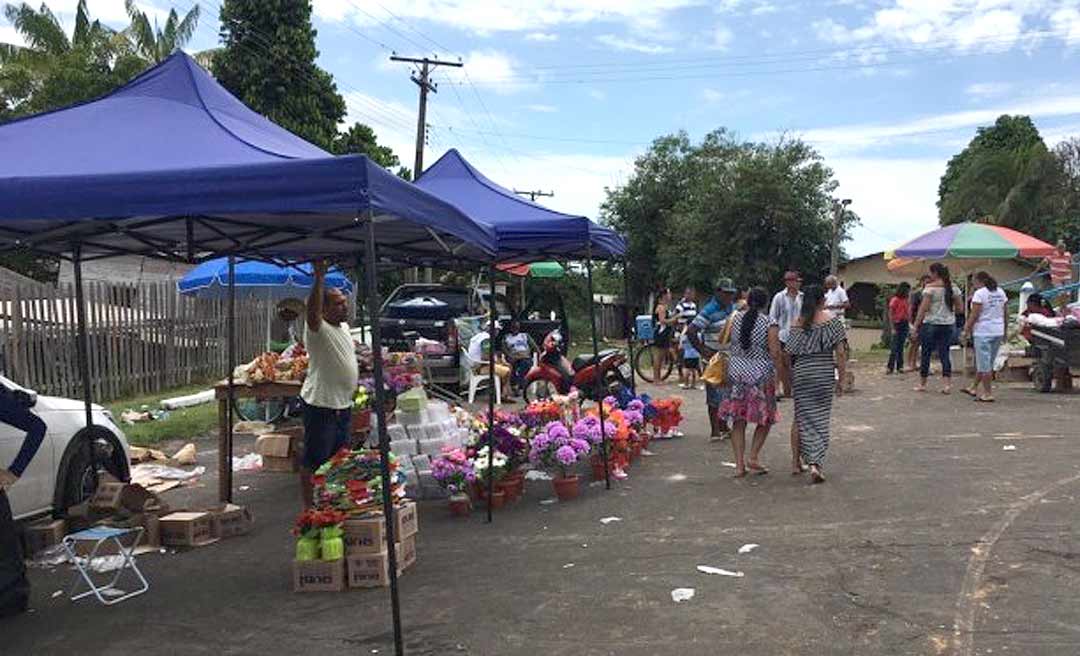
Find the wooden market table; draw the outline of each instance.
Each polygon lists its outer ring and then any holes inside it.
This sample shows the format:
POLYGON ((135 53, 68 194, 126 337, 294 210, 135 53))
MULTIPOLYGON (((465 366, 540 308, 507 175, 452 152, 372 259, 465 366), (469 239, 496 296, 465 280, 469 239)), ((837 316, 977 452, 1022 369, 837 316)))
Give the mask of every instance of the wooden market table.
MULTIPOLYGON (((232 475, 232 461, 231 436, 233 426, 229 424, 228 415, 229 399, 227 381, 221 381, 214 386, 215 398, 218 402, 219 452, 219 500, 223 502, 231 501, 232 475)), ((247 384, 233 384, 233 399, 251 398, 262 401, 274 399, 286 399, 298 397, 302 386, 300 381, 289 381, 285 382, 270 382, 251 385, 247 384)))

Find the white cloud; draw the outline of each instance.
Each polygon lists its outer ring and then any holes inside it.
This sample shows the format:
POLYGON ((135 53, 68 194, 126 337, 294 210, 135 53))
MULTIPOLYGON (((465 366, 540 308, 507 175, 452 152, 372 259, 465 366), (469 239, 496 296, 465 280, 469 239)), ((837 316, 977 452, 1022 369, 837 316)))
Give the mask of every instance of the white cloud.
POLYGON ((934 135, 936 141, 942 133, 991 124, 1002 114, 1019 114, 1039 118, 1059 117, 1080 115, 1080 95, 1064 95, 1062 96, 1037 98, 1012 104, 973 110, 947 113, 894 123, 879 123, 859 124, 806 130, 800 133, 803 138, 812 143, 848 152, 855 152, 915 137, 934 135))
POLYGON ((529 104, 531 105, 526 105, 526 109, 533 112, 542 113, 555 113, 559 111, 557 107, 552 105, 544 104, 529 104))
POLYGON ((24 47, 27 45, 25 41, 15 28, 10 25, 0 25, 0 43, 4 43, 24 47))
POLYGON ((478 87, 486 87, 498 94, 512 94, 522 90, 530 85, 519 70, 515 58, 505 53, 490 49, 470 52, 463 57, 464 68, 446 68, 442 70, 443 77, 454 84, 472 84, 478 87))
MULTIPOLYGON (((596 22, 615 22, 640 25, 654 25, 669 12, 687 7, 704 4, 704 0, 540 0, 487 0, 481 4, 471 0, 416 0, 394 5, 394 14, 404 20, 432 21, 480 34, 523 31, 538 32, 560 25, 580 25, 596 22)), ((382 8, 386 0, 314 0, 313 7, 316 16, 324 21, 339 22, 349 18, 362 25, 369 25, 394 19, 382 8)))
POLYGON ((534 32, 526 35, 526 40, 540 42, 553 42, 559 40, 559 35, 552 33, 538 32, 534 32))
POLYGON ((717 90, 710 88, 705 88, 702 92, 702 96, 705 101, 709 103, 717 103, 725 97, 725 94, 717 90))
POLYGON ((779 7, 771 3, 765 2, 753 8, 750 13, 756 16, 766 15, 776 13, 779 11, 779 7))
POLYGON ((727 50, 734 38, 734 33, 728 28, 722 25, 718 25, 713 31, 710 45, 710 49, 719 50, 727 50))
POLYGON ((886 5, 877 9, 864 20, 852 26, 843 25, 830 17, 812 23, 814 30, 820 40, 843 45, 877 43, 935 48, 943 47, 963 51, 977 50, 982 51, 1007 50, 1019 44, 1031 45, 1052 31, 1052 37, 1068 41, 1080 39, 1080 13, 1074 0, 890 0, 886 5))
POLYGON ((1012 83, 998 82, 987 82, 985 83, 974 83, 967 86, 965 90, 966 94, 976 99, 984 99, 996 97, 1004 95, 1013 89, 1012 83))
POLYGON ((852 241, 844 246, 851 255, 860 256, 890 248, 918 234, 934 229, 938 225, 936 204, 938 184, 946 166, 946 159, 891 159, 844 157, 828 157, 827 164, 833 169, 838 184, 837 195, 854 200, 850 208, 860 216, 863 225, 855 229, 852 241))
POLYGON ((596 41, 612 49, 620 51, 630 51, 648 54, 662 54, 674 51, 671 47, 629 39, 610 34, 603 34, 595 37, 596 41))

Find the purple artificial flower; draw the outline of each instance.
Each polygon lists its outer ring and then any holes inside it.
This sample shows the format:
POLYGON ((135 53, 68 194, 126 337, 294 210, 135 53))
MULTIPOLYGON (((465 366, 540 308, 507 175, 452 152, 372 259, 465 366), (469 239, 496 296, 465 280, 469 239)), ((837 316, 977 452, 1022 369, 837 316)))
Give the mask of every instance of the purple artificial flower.
POLYGON ((562 446, 555 453, 556 460, 565 467, 572 465, 578 460, 578 453, 570 446, 562 446))
POLYGON ((638 412, 642 412, 645 406, 644 402, 637 398, 633 398, 627 405, 626 409, 631 411, 638 412))
POLYGON ((552 440, 564 440, 570 438, 570 432, 561 422, 551 422, 546 426, 545 430, 552 440))
POLYGON ((588 453, 591 448, 589 441, 583 439, 573 438, 570 445, 577 453, 588 453))
POLYGON ((610 395, 605 397, 603 401, 604 404, 614 407, 618 407, 618 399, 614 396, 610 395))

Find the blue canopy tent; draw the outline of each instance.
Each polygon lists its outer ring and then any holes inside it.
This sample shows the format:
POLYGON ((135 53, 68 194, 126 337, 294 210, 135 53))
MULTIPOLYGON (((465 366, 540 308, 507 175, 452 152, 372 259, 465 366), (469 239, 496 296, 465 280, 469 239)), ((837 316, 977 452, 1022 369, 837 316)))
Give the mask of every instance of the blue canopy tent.
MULTIPOLYGON (((472 217, 492 226, 495 232, 496 249, 501 261, 524 262, 555 258, 586 260, 593 352, 600 352, 595 313, 591 307, 593 296, 592 263, 594 259, 623 259, 626 252, 626 242, 615 232, 584 217, 558 212, 526 200, 512 191, 493 182, 474 167, 455 149, 451 149, 423 173, 416 182, 417 186, 453 204, 472 217)), ((603 406, 599 403, 606 486, 610 488, 603 406)), ((493 348, 489 365, 489 384, 495 389, 493 348)), ((491 287, 491 298, 495 297, 495 270, 493 266, 488 271, 491 287)), ((489 335, 496 335, 495 313, 491 312, 489 335)), ((489 414, 494 417, 494 400, 489 393, 489 414)), ((494 448, 490 448, 488 467, 492 466, 494 448)), ((633 362, 633 347, 630 341, 630 361, 633 362)), ((631 386, 636 387, 631 365, 631 386)), ((487 520, 491 522, 491 508, 489 503, 487 520)), ((598 379, 596 383, 598 388, 604 383, 598 379)), ((489 476, 489 498, 492 490, 489 476)), ((628 315, 624 324, 629 325, 628 315)))
POLYGON ((561 213, 531 202, 490 180, 474 167, 455 149, 450 149, 415 181, 417 186, 454 205, 473 218, 491 226, 494 231, 498 259, 503 262, 519 262, 530 260, 558 258, 571 259, 620 259, 625 256, 626 246, 623 238, 610 229, 593 222, 586 217, 561 213))
MULTIPOLYGON (((87 426, 92 424, 88 342, 81 265, 86 260, 125 254, 198 262, 225 255, 267 260, 304 261, 319 257, 352 256, 363 250, 371 317, 378 312, 375 270, 380 256, 420 266, 447 260, 489 262, 497 255, 493 229, 392 174, 362 156, 335 157, 268 121, 233 97, 187 55, 180 51, 101 99, 0 124, 0 249, 26 248, 71 259, 74 264, 79 332, 78 347, 87 426)), ((380 350, 375 348, 374 369, 384 477, 389 476, 380 350)), ((221 457, 221 495, 231 499, 231 404, 221 457)), ((401 652, 400 610, 396 578, 396 555, 391 547, 389 564, 396 647, 401 652)), ((229 348, 229 397, 234 363, 234 294, 230 294, 229 348)), ((384 486, 384 505, 392 544, 390 486, 384 486)), ((378 342, 378 322, 373 322, 373 339, 378 342)))

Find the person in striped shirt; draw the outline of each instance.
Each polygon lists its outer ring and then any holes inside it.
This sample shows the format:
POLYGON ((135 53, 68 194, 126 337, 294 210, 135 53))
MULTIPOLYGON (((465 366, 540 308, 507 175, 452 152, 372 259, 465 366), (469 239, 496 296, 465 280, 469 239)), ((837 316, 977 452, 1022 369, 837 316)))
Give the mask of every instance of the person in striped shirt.
POLYGON ((687 326, 697 315, 696 293, 694 289, 688 286, 679 302, 675 307, 677 326, 676 334, 680 336, 678 347, 677 358, 680 388, 687 389, 687 377, 684 364, 684 355, 682 346, 687 326))
MULTIPOLYGON (((1072 254, 1067 251, 1064 240, 1059 240, 1056 246, 1056 252, 1044 259, 1041 266, 1049 269, 1051 285, 1056 288, 1072 283, 1072 254)), ((1070 302, 1072 295, 1071 291, 1057 295, 1055 301, 1058 306, 1062 307, 1070 302)))

